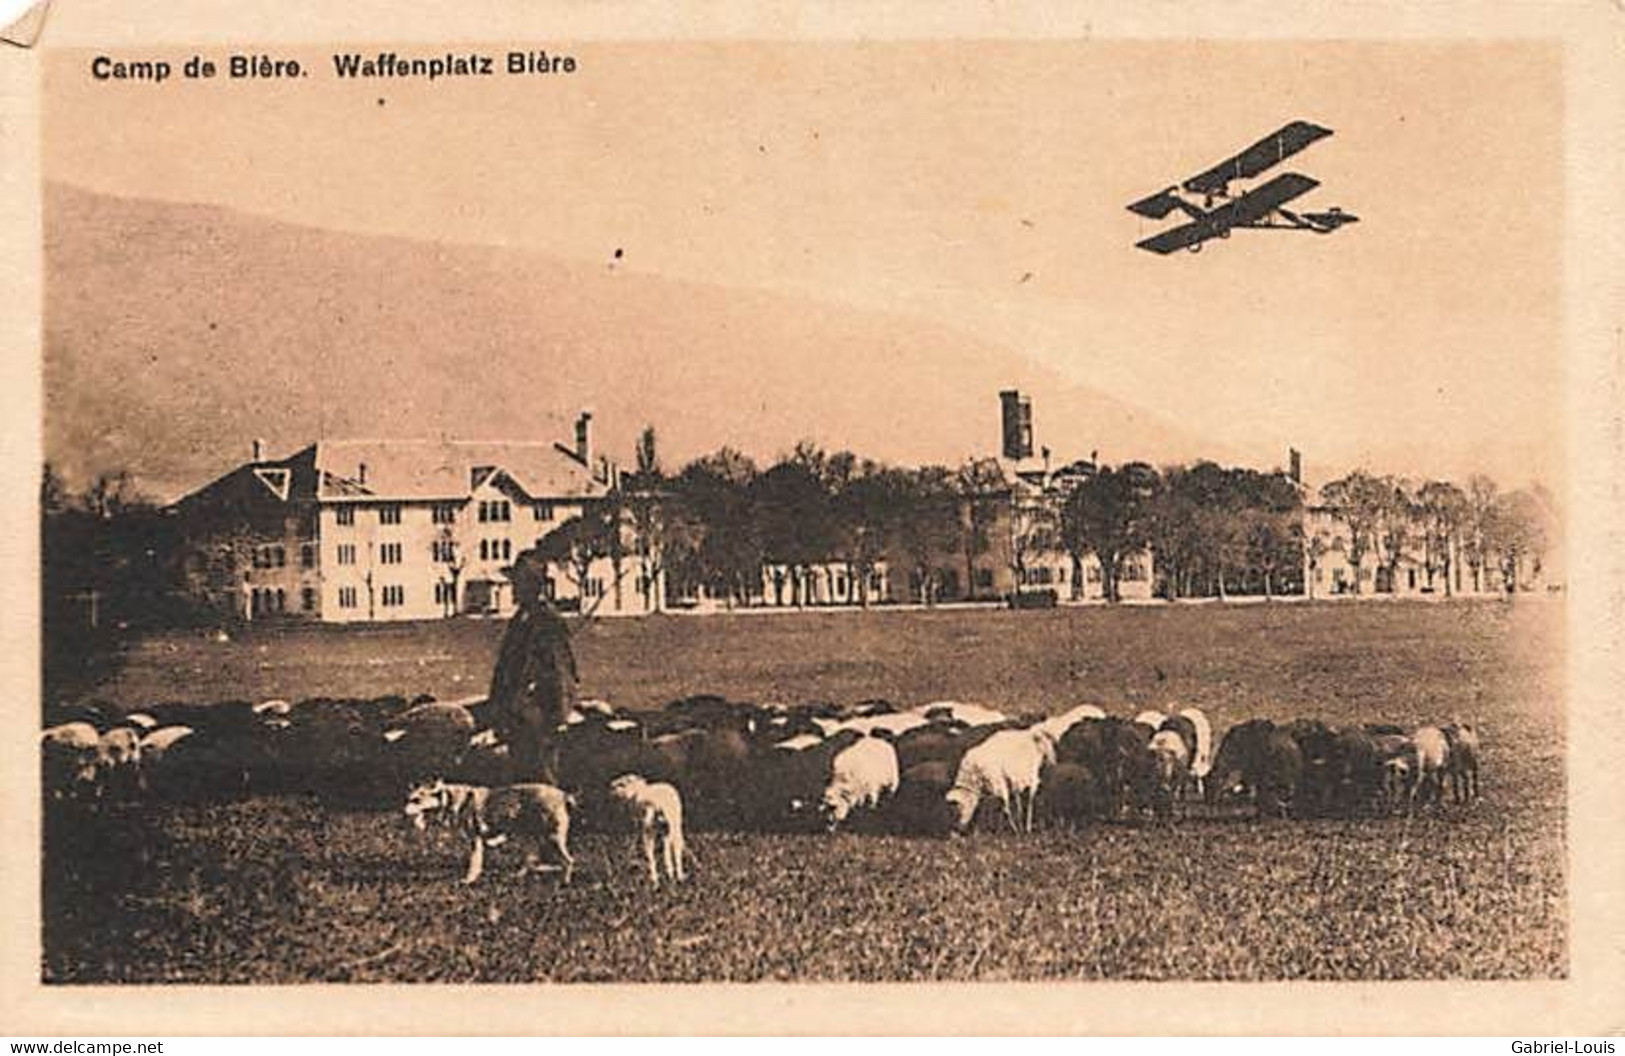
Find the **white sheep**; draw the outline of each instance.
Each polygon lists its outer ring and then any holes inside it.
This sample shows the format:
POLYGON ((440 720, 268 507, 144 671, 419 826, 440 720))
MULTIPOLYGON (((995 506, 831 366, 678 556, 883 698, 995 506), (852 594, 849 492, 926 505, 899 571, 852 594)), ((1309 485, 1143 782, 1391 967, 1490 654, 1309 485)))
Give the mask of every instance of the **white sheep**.
POLYGON ((967 752, 961 761, 954 786, 945 796, 956 814, 957 827, 962 831, 969 826, 983 797, 991 796, 997 799, 1012 831, 1033 831, 1034 805, 1043 767, 1054 764, 1056 743, 1042 724, 1027 729, 1001 730, 967 752))
POLYGON ((651 783, 636 773, 616 777, 609 785, 610 796, 638 828, 644 857, 652 886, 659 887, 662 865, 668 878, 675 882, 686 881, 686 849, 681 798, 677 789, 669 783, 651 783))
POLYGON ((833 756, 831 763, 831 778, 821 797, 820 812, 831 830, 844 821, 854 808, 877 808, 884 797, 896 792, 899 782, 899 770, 896 752, 888 741, 872 737, 865 737, 833 756))
POLYGON ((54 798, 61 798, 96 788, 101 744, 100 735, 94 726, 85 722, 72 722, 50 727, 43 731, 41 742, 45 783, 54 798))
POLYGON ((1054 741, 1059 742, 1070 729, 1080 721, 1105 719, 1107 713, 1097 705, 1083 704, 1057 715, 1045 719, 1040 725, 1054 741))
POLYGON ((1190 721, 1196 730, 1196 747, 1190 762, 1190 772, 1195 782, 1198 795, 1205 793, 1206 779, 1212 768, 1213 754, 1213 742, 1211 725, 1204 712, 1195 707, 1188 707, 1179 711, 1179 715, 1190 721))

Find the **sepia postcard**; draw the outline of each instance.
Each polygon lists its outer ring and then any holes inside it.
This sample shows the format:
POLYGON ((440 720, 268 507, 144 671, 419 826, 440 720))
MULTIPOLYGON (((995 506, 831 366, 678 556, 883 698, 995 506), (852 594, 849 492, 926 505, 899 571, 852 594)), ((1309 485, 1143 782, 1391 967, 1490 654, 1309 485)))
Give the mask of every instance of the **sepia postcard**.
POLYGON ((754 1033, 1597 1034, 1624 1030, 1618 693, 1622 12, 1617 5, 707 5, 487 4, 453 12, 57 1, 9 29, 0 57, 6 357, 6 664, 16 713, 6 745, 5 1004, 32 1033, 754 1033))

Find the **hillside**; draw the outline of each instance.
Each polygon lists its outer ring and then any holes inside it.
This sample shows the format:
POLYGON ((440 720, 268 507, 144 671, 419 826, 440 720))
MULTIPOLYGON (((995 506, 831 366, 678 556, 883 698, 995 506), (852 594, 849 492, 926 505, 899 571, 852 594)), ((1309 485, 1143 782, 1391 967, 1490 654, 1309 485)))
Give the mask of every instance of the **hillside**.
POLYGON ((474 439, 566 438, 576 408, 595 409, 603 449, 625 459, 641 426, 654 422, 671 463, 728 444, 767 459, 804 437, 895 462, 949 461, 994 451, 998 434, 997 390, 1014 385, 1033 392, 1039 441, 1064 459, 1099 448, 1110 457, 1172 458, 1225 452, 1112 397, 1061 381, 1018 354, 915 319, 861 312, 771 293, 690 283, 502 247, 442 244, 302 227, 217 207, 115 198, 52 183, 46 187, 46 452, 75 484, 102 470, 128 468, 154 496, 174 497, 242 461, 257 436, 278 456, 317 437, 451 436, 474 439))

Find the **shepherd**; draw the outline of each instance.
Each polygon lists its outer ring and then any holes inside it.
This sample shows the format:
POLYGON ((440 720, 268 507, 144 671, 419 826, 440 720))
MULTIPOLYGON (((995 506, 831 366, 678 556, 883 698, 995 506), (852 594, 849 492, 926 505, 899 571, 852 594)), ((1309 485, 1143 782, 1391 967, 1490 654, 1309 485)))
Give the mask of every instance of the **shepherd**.
POLYGON ((546 595, 545 563, 533 549, 522 552, 507 573, 513 587, 517 608, 507 627, 496 662, 488 699, 494 730, 509 749, 525 777, 555 783, 557 775, 557 732, 575 706, 579 676, 570 643, 571 630, 546 595))

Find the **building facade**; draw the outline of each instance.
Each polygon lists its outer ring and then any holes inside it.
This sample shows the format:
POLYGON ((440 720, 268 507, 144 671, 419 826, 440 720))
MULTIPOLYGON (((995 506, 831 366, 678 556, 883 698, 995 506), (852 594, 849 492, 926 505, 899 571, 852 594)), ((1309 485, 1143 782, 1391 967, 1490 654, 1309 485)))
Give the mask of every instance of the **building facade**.
MULTIPOLYGON (((266 460, 258 442, 251 460, 172 506, 185 538, 184 589, 195 601, 225 617, 252 620, 275 618, 341 623, 441 618, 454 615, 507 615, 516 606, 506 570, 518 556, 552 531, 603 502, 614 484, 614 467, 592 452, 590 414, 578 418, 574 445, 538 442, 394 441, 319 441, 281 460, 266 460)), ((639 562, 603 557, 548 565, 547 589, 561 607, 611 615, 645 611, 660 585, 639 574, 639 562)))

